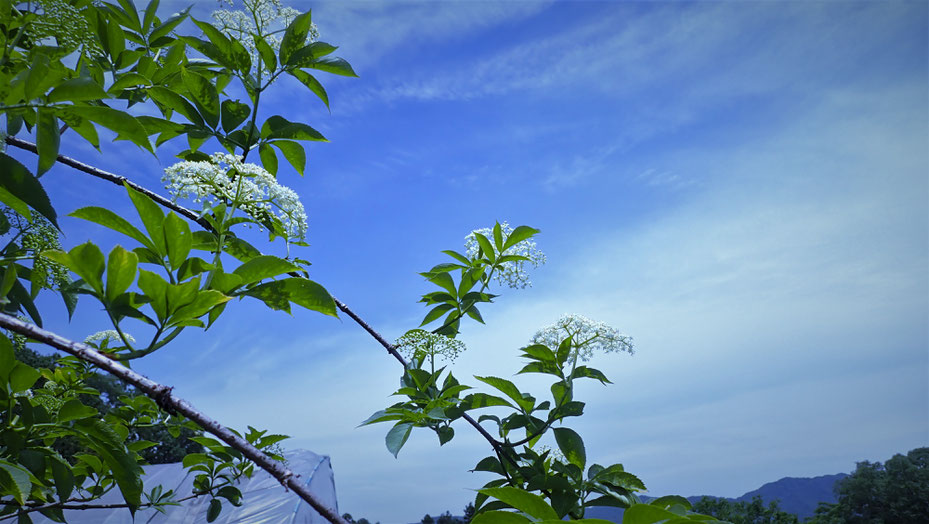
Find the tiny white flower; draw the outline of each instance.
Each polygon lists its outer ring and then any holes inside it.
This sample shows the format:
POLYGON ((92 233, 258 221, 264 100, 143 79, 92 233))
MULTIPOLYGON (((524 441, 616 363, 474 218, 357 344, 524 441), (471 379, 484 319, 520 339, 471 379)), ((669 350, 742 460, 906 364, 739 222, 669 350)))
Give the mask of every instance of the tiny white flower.
MULTIPOLYGON (((532 287, 526 267, 527 262, 536 268, 546 262, 546 255, 538 249, 536 243, 530 239, 525 239, 506 250, 506 255, 515 255, 527 257, 529 261, 513 261, 504 263, 494 276, 498 283, 506 285, 512 288, 519 288, 532 287)), ((477 258, 480 248, 475 235, 481 234, 488 238, 493 245, 493 228, 483 228, 472 231, 465 238, 465 247, 469 258, 473 260, 477 258)), ((513 232, 513 228, 506 222, 500 223, 504 241, 513 232)))
POLYGON ((530 340, 530 344, 543 344, 554 350, 566 339, 571 336, 573 349, 572 358, 576 355, 583 361, 589 361, 595 352, 609 353, 614 352, 623 352, 634 353, 632 338, 624 334, 602 322, 597 322, 580 315, 566 314, 553 324, 540 329, 530 340))

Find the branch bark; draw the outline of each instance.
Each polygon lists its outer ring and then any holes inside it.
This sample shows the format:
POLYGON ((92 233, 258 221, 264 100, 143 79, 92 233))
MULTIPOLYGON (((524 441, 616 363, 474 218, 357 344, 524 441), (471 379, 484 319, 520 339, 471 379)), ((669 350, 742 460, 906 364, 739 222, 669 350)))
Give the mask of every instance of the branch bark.
POLYGON ((292 490, 326 519, 335 524, 349 524, 333 510, 318 500, 294 473, 266 455, 257 448, 193 407, 189 402, 172 394, 172 388, 154 381, 110 359, 87 345, 70 340, 0 312, 0 327, 7 329, 43 343, 77 357, 107 371, 127 383, 131 384, 156 401, 164 408, 175 411, 192 420, 205 430, 239 451, 245 456, 274 477, 284 486, 292 490))

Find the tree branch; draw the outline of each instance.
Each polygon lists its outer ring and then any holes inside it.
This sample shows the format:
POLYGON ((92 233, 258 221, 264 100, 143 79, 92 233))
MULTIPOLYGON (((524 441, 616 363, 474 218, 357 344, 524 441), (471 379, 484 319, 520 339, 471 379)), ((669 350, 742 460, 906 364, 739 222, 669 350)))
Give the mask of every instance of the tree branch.
MULTIPOLYGON (((196 213, 150 190, 131 181, 126 177, 104 171, 64 155, 59 155, 56 161, 88 174, 121 186, 125 184, 137 191, 144 194, 159 204, 195 222, 208 231, 214 230, 207 220, 196 213)), ((35 144, 8 135, 5 140, 7 144, 37 154, 37 148, 35 144)))
POLYGON ((131 384, 156 401, 166 410, 173 410, 192 420, 205 430, 239 451, 245 456, 278 480, 285 488, 289 488, 329 521, 336 524, 349 524, 333 510, 317 499, 303 483, 299 481, 294 473, 266 455, 257 448, 193 407, 189 402, 172 394, 172 388, 153 381, 108 358, 101 353, 84 344, 72 341, 6 314, 0 312, 0 327, 4 328, 51 346, 95 365, 114 375, 124 382, 131 384))

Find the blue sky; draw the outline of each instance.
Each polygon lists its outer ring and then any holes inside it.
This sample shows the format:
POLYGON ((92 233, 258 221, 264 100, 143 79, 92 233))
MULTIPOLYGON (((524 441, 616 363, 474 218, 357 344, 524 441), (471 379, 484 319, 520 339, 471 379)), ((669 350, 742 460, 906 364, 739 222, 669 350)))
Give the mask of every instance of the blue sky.
MULTIPOLYGON (((441 249, 459 249, 467 232, 498 220, 537 227, 549 263, 534 272, 532 289, 510 290, 483 312, 487 326, 467 325, 462 338, 470 347, 453 368, 462 380, 475 374, 509 376, 519 368, 517 351, 535 331, 568 311, 605 321, 635 338, 636 355, 602 355, 594 361, 616 384, 581 388, 588 410, 573 426, 584 436, 590 460, 622 463, 657 494, 736 496, 784 476, 811 476, 852 470, 856 460, 881 460, 929 443, 929 45, 925 2, 594 2, 497 2, 385 3, 343 1, 312 4, 322 40, 341 46, 338 54, 351 62, 361 78, 320 77, 330 94, 331 114, 307 92, 283 81, 265 111, 312 124, 332 141, 309 146, 306 177, 285 170, 279 179, 300 193, 310 218, 309 247, 298 255, 312 261, 311 275, 391 339, 416 326, 424 313, 416 298, 429 289, 417 274, 442 260, 441 249)), ((191 333, 135 366, 222 422, 240 428, 248 424, 292 435, 292 445, 331 455, 342 511, 387 523, 409 522, 447 510, 458 513, 488 477, 466 471, 490 451, 465 425, 443 449, 432 434, 415 434, 396 460, 382 445, 387 426, 354 427, 390 401, 400 370, 350 319, 335 320, 297 310, 292 317, 240 301, 206 334, 191 333)), ((107 144, 103 155, 66 139, 63 152, 153 187, 184 143, 168 143, 158 159, 119 144, 107 144)), ((129 211, 121 190, 58 166, 44 178, 59 212, 101 203, 129 211)), ((61 315, 48 326, 77 339, 105 327, 95 306, 86 301, 70 326, 61 315)), ((96 226, 65 218, 67 246, 95 238, 106 248, 124 240, 106 236, 96 226)), ((548 385, 520 377, 518 382, 543 394, 548 385)), ((193 11, 206 19, 210 5, 202 2, 193 11)))

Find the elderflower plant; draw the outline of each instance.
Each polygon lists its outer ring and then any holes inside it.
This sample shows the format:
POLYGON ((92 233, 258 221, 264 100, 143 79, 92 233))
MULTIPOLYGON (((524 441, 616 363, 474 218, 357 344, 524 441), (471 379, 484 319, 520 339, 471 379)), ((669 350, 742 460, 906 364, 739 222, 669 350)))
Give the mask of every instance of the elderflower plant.
POLYGON ((530 344, 542 344, 554 349, 558 347, 567 338, 572 337, 572 350, 571 359, 578 358, 588 362, 595 352, 609 353, 614 352, 623 352, 634 353, 632 338, 602 322, 594 321, 584 316, 572 314, 566 314, 553 324, 540 329, 530 340, 530 344))
MULTIPOLYGON (((504 263, 494 276, 498 283, 514 288, 520 288, 531 287, 531 283, 526 266, 528 261, 535 269, 546 262, 546 255, 538 249, 536 243, 529 238, 518 243, 506 250, 506 254, 526 257, 528 260, 511 261, 504 263)), ((475 235, 480 233, 489 239, 493 239, 493 228, 483 228, 472 231, 465 238, 465 246, 468 258, 472 260, 477 259, 480 248, 475 235)), ((505 241, 514 230, 507 222, 501 222, 501 230, 505 241)))
MULTIPOLYGON (((257 65, 259 72, 266 73, 267 69, 260 58, 255 44, 254 37, 264 38, 276 55, 279 50, 282 39, 280 33, 302 12, 289 7, 283 7, 280 0, 243 0, 243 10, 220 9, 213 11, 212 16, 215 26, 228 37, 239 41, 250 54, 252 63, 257 65)), ((317 26, 312 23, 307 37, 310 42, 315 42, 319 36, 317 26)), ((234 2, 224 2, 219 3, 228 3, 231 8, 234 2)))
POLYGON ((433 364, 436 357, 440 357, 450 363, 454 361, 460 353, 467 348, 462 341, 420 329, 413 329, 401 336, 395 344, 400 352, 410 359, 419 360, 430 357, 433 364))
POLYGON ((307 216, 297 194, 292 190, 278 183, 274 176, 258 165, 244 162, 240 156, 224 153, 215 153, 206 161, 184 161, 167 168, 162 179, 174 199, 189 198, 203 205, 204 210, 221 203, 242 211, 259 224, 270 218, 280 221, 287 242, 305 240, 307 228, 307 216))

